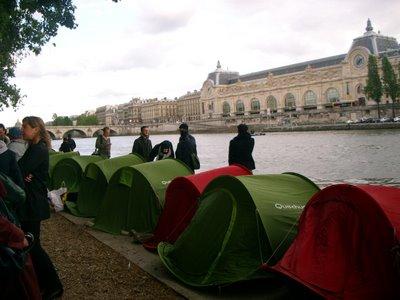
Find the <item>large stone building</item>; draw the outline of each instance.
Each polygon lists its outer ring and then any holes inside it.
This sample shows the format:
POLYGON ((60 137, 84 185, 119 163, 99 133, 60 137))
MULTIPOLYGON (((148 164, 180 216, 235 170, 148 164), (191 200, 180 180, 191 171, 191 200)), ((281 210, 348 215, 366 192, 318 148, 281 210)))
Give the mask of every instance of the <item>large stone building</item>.
POLYGON ((142 123, 145 124, 156 123, 160 123, 175 122, 177 119, 177 101, 164 98, 164 99, 160 100, 156 99, 152 99, 143 101, 141 105, 141 113, 142 123))
MULTIPOLYGON (((370 22, 368 19, 366 31, 362 36, 354 39, 349 51, 344 54, 243 75, 233 72, 223 71, 218 61, 217 69, 209 74, 201 89, 201 119, 210 119, 252 115, 266 115, 274 119, 279 116, 284 117, 288 115, 307 120, 324 117, 323 113, 335 112, 337 117, 345 115, 340 111, 352 111, 340 108, 350 106, 363 107, 373 107, 376 103, 372 100, 367 100, 363 90, 365 86, 367 77, 367 63, 369 54, 376 55, 379 59, 386 55, 396 69, 400 61, 400 46, 395 38, 385 36, 374 32, 370 22)), ((382 102, 387 103, 392 101, 384 97, 382 102)), ((349 113, 346 117, 352 117, 349 113)))
MULTIPOLYGON (((152 99, 146 100, 134 99, 128 103, 120 105, 117 109, 108 106, 100 107, 95 111, 101 124, 113 125, 117 119, 117 124, 124 124, 141 123, 145 124, 174 122, 179 121, 218 120, 224 122, 240 122, 242 118, 256 122, 263 122, 266 118, 269 123, 283 124, 289 119, 298 119, 297 123, 320 123, 331 121, 354 119, 366 114, 376 115, 376 101, 366 99, 364 92, 367 76, 367 64, 369 55, 376 55, 380 64, 382 56, 386 56, 397 71, 400 63, 400 47, 396 39, 374 32, 369 19, 366 30, 362 36, 355 38, 348 52, 343 54, 242 75, 237 72, 223 70, 219 62, 215 71, 209 74, 200 91, 190 92, 174 100, 162 100, 152 99)), ((391 100, 383 95, 382 104, 391 103, 391 100)), ((388 110, 388 106, 382 105, 383 111, 388 110)))
POLYGON ((186 122, 188 121, 199 120, 201 115, 200 104, 200 95, 201 95, 199 91, 195 90, 194 92, 189 92, 188 90, 187 94, 182 96, 177 99, 177 108, 178 120, 186 122))

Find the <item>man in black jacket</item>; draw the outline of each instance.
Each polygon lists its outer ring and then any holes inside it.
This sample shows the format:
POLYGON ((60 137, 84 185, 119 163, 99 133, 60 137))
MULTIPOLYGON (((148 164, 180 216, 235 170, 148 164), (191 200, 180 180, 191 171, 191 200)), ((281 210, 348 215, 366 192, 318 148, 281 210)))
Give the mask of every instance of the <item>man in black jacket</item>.
POLYGON ((148 126, 142 126, 141 128, 141 132, 140 137, 135 140, 133 145, 132 152, 141 155, 147 162, 150 161, 150 155, 152 148, 152 144, 150 139, 149 138, 149 130, 148 126))
POLYGON ((197 152, 196 141, 194 137, 188 133, 188 126, 186 123, 182 123, 179 127, 180 133, 180 137, 176 152, 175 154, 177 159, 183 161, 193 172, 195 169, 199 169, 199 161, 197 166, 196 167, 194 160, 194 156, 192 155, 193 153, 197 159, 197 152))
POLYGON ((254 148, 254 140, 248 132, 248 126, 245 124, 241 124, 237 126, 238 131, 238 135, 230 141, 229 150, 229 157, 228 159, 229 165, 234 164, 238 164, 242 165, 246 167, 250 170, 255 170, 255 164, 254 160, 252 156, 252 152, 254 148))

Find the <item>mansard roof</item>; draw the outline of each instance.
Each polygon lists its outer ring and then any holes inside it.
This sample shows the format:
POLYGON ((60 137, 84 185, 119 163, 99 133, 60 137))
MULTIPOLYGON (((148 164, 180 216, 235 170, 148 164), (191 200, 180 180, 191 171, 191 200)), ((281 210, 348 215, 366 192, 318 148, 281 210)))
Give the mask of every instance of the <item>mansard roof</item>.
MULTIPOLYGON (((269 73, 271 73, 276 76, 277 75, 283 75, 303 71, 309 66, 312 68, 319 68, 337 65, 341 63, 345 58, 346 54, 339 55, 313 60, 295 64, 285 66, 256 72, 242 75, 239 77, 241 81, 249 81, 253 80, 260 79, 267 77, 269 73)), ((239 81, 236 79, 229 81, 230 84, 239 81)))

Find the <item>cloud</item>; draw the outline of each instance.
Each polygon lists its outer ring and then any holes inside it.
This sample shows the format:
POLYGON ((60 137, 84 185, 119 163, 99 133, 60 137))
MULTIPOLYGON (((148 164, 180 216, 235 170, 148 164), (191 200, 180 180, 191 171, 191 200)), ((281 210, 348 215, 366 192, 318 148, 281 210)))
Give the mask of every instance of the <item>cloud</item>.
POLYGON ((141 24, 141 28, 145 33, 154 34, 169 32, 174 31, 182 27, 185 27, 188 23, 193 14, 193 11, 180 11, 182 12, 170 13, 161 13, 163 12, 148 14, 141 18, 142 23, 141 24))
POLYGON ((117 98, 124 99, 129 98, 130 95, 131 97, 131 93, 127 92, 120 92, 113 90, 115 89, 111 89, 107 88, 109 89, 104 89, 99 92, 92 95, 90 96, 97 99, 99 98, 101 99, 106 98, 104 99, 117 98))

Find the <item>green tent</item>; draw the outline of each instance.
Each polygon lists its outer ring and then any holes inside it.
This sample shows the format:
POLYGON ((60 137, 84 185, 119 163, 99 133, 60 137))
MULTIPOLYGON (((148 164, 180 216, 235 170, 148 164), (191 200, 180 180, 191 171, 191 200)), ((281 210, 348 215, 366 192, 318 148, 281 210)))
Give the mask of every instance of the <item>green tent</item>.
POLYGON ((103 158, 99 156, 74 156, 65 158, 61 160, 55 165, 51 182, 52 189, 57 189, 61 187, 61 186, 65 186, 69 192, 75 193, 79 191, 79 187, 81 182, 83 172, 89 163, 96 162, 102 160, 103 158))
POLYGON ((65 158, 71 157, 74 156, 78 156, 80 155, 79 152, 69 152, 65 153, 61 152, 57 152, 54 154, 50 154, 53 152, 49 152, 49 172, 50 180, 52 177, 55 165, 60 161, 65 158))
POLYGON ((138 232, 152 232, 156 225, 164 203, 165 192, 168 184, 176 177, 189 175, 193 173, 185 164, 178 160, 172 159, 161 160, 122 168, 115 173, 110 180, 105 197, 95 220, 94 228, 107 232, 115 234, 120 234, 122 229, 128 231, 133 229, 138 232))
POLYGON ((212 181, 207 187, 201 197, 199 207, 190 224, 173 245, 164 242, 159 244, 158 251, 161 260, 172 273, 185 283, 194 286, 205 286, 229 284, 234 282, 264 276, 268 273, 259 270, 262 263, 275 264, 282 256, 291 243, 296 234, 298 220, 303 209, 308 201, 319 189, 316 185, 302 175, 289 174, 243 176, 234 177, 230 176, 221 176, 212 181))
POLYGON ((88 164, 83 175, 79 190, 78 197, 76 202, 66 202, 66 204, 71 213, 78 216, 89 217, 93 217, 97 215, 97 212, 105 195, 109 180, 116 171, 121 168, 127 166, 131 166, 143 163, 145 162, 143 158, 135 154, 129 154, 127 155, 108 159, 88 164))

